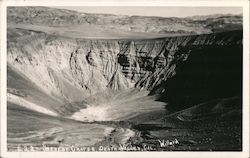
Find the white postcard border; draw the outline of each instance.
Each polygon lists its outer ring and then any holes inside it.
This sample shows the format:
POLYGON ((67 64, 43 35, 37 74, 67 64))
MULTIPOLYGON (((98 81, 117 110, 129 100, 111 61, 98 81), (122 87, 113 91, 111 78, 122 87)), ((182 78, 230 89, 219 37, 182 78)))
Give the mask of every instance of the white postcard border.
POLYGON ((22 1, 15 0, 11 1, 1 1, 1 43, 0 42, 1 49, 1 53, 0 57, 1 61, 1 116, 1 157, 26 157, 24 158, 33 157, 62 157, 60 158, 69 157, 104 157, 108 158, 113 157, 129 157, 133 158, 142 157, 188 157, 192 158, 197 157, 201 158, 210 157, 245 157, 243 158, 249 157, 249 110, 249 1, 238 0, 232 1, 196 1, 180 0, 176 1, 152 0, 135 0, 133 1, 129 0, 125 1, 111 0, 103 0, 99 1, 93 0, 87 0, 83 1, 79 0, 60 0, 42 1, 26 0, 22 1), (179 152, 175 151, 171 152, 7 152, 7 111, 6 102, 7 104, 6 95, 6 66, 7 68, 6 53, 6 10, 7 6, 185 6, 214 7, 218 6, 223 7, 243 7, 243 121, 242 125, 243 129, 243 139, 242 137, 243 145, 243 152, 193 152, 189 151, 185 152, 179 152))

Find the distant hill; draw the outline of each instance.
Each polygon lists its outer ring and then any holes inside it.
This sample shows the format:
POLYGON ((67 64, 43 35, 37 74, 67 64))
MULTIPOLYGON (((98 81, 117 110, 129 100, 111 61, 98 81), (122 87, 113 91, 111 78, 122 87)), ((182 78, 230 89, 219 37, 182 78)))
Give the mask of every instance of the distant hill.
POLYGON ((242 29, 242 15, 237 15, 225 14, 227 15, 220 14, 204 16, 196 16, 184 18, 168 17, 159 17, 137 16, 114 15, 110 14, 96 14, 82 13, 74 11, 63 9, 58 9, 46 7, 8 7, 7 12, 7 20, 9 25, 14 24, 14 26, 18 26, 16 24, 27 25, 29 27, 33 25, 38 25, 42 27, 55 27, 60 30, 62 26, 63 27, 69 29, 73 33, 75 29, 77 34, 80 32, 88 33, 87 35, 83 34, 83 36, 87 36, 92 37, 88 35, 91 34, 101 34, 98 36, 105 36, 107 31, 108 32, 107 36, 112 36, 113 34, 109 32, 114 32, 115 36, 119 36, 119 32, 121 35, 121 37, 126 36, 130 36, 131 33, 137 36, 142 37, 152 36, 154 37, 160 34, 162 35, 197 34, 204 34, 216 32, 220 32, 234 30, 238 30, 242 29), (148 33, 144 35, 140 33, 148 33))

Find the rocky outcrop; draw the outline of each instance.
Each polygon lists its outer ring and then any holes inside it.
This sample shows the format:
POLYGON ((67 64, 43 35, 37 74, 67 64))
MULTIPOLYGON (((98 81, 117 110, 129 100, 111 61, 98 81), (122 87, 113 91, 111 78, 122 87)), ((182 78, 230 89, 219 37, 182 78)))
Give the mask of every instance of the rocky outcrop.
MULTIPOLYGON (((235 31, 215 34, 171 37, 165 38, 146 40, 96 40, 76 39, 50 35, 41 32, 29 31, 21 29, 8 29, 8 65, 15 68, 21 72, 47 93, 70 101, 70 102, 83 100, 86 97, 101 91, 109 89, 119 90, 123 89, 136 88, 145 89, 154 92, 161 93, 166 91, 166 86, 161 86, 170 78, 178 74, 178 67, 189 61, 190 56, 198 54, 202 54, 203 48, 210 48, 217 49, 221 48, 240 47, 242 43, 242 35, 241 31, 235 31)), ((225 59, 230 59, 230 62, 234 62, 231 59, 235 54, 240 53, 237 49, 232 55, 227 57, 224 52, 216 52, 225 55, 225 59)), ((221 55, 215 55, 209 58, 212 64, 214 59, 221 55)))

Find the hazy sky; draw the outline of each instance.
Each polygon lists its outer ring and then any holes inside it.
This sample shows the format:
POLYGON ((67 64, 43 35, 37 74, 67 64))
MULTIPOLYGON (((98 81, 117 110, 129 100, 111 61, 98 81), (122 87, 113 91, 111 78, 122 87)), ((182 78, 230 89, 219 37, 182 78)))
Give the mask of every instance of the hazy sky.
POLYGON ((240 7, 139 7, 135 6, 129 7, 119 7, 111 6, 113 7, 102 6, 98 7, 94 6, 92 7, 56 7, 58 8, 62 8, 79 11, 79 12, 90 13, 103 13, 110 14, 129 15, 133 15, 152 16, 173 17, 184 17, 198 15, 221 14, 227 14, 229 13, 234 14, 238 14, 242 13, 242 8, 240 7))

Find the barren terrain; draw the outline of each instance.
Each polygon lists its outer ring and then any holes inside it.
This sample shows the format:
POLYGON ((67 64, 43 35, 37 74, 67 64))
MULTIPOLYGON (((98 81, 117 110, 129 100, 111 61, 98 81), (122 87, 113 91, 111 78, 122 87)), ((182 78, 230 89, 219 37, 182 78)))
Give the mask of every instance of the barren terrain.
POLYGON ((40 151, 45 151, 44 145, 48 147, 68 147, 70 151, 75 150, 72 146, 83 147, 82 151, 125 151, 177 151, 198 151, 238 151, 242 150, 242 15, 222 15, 182 18, 175 18, 124 16, 80 13, 72 11, 43 7, 8 7, 7 49, 7 93, 8 101, 7 110, 8 126, 7 133, 8 151, 16 151, 25 146, 31 146, 40 151))

